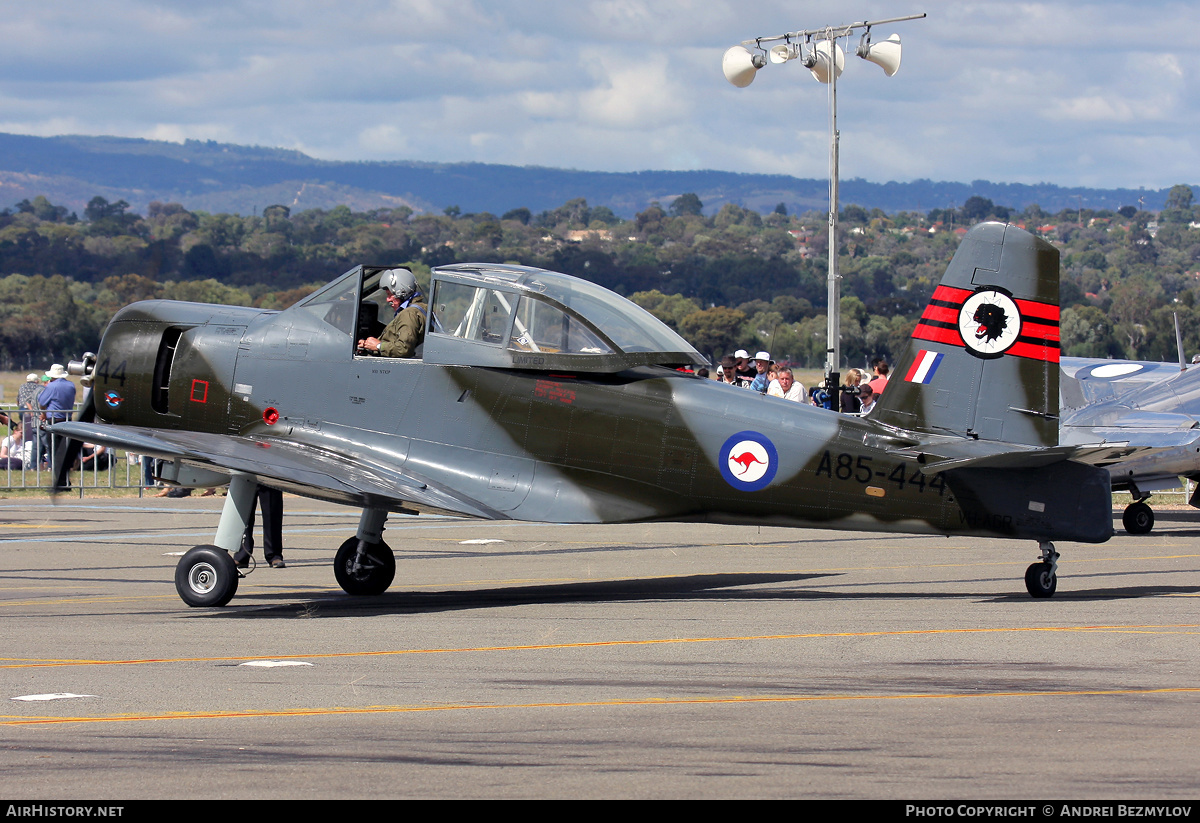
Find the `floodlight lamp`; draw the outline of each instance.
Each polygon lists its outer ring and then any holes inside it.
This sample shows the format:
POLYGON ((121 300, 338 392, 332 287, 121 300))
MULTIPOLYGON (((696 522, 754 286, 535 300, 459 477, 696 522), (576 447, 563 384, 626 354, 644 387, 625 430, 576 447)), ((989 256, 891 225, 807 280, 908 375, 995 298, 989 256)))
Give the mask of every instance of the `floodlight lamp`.
POLYGON ((736 87, 745 88, 751 84, 758 70, 766 64, 766 60, 761 53, 753 53, 741 45, 729 48, 724 54, 722 62, 723 73, 727 80, 736 87))

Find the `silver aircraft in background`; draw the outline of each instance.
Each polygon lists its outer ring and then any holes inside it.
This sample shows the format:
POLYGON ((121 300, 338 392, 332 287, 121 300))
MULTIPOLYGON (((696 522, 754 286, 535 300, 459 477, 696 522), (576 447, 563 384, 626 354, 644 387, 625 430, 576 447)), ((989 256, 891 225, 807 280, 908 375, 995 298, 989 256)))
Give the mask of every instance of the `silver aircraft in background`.
MULTIPOLYGON (((1134 499, 1123 514, 1123 527, 1131 534, 1148 534, 1154 526, 1154 512, 1146 502, 1153 492, 1180 487, 1180 477, 1200 482, 1200 444, 1195 443, 1200 424, 1200 364, 1188 366, 1181 355, 1179 364, 1063 357, 1060 362, 1060 441, 1063 445, 1103 442, 1115 445, 1129 441, 1158 447, 1153 453, 1139 452, 1107 466, 1114 491, 1128 491, 1134 499)), ((1190 497, 1189 505, 1200 507, 1200 490, 1190 497)))

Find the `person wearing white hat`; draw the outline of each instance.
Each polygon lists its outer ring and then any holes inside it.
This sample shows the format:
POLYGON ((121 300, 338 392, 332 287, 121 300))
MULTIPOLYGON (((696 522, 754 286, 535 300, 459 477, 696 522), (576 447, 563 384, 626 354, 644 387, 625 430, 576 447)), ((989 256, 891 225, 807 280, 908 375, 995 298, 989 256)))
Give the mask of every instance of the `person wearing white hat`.
MULTIPOLYGON (((37 405, 43 412, 43 418, 47 427, 70 419, 76 396, 76 387, 68 378, 67 370, 60 364, 54 364, 45 374, 50 380, 37 396, 37 405)), ((38 460, 48 460, 47 450, 49 438, 44 430, 39 442, 38 460)), ((65 438, 59 437, 54 444, 55 450, 66 447, 65 438)))
MULTIPOLYGON (((21 412, 22 423, 30 422, 37 417, 30 412, 37 412, 37 397, 41 388, 39 377, 35 372, 27 375, 26 380, 20 387, 18 391, 17 404, 21 412)), ((31 426, 26 426, 24 433, 25 438, 31 438, 31 426)))
POLYGON ((743 386, 748 387, 751 381, 756 375, 756 370, 751 361, 749 353, 743 349, 738 349, 733 356, 735 360, 737 377, 743 381, 743 386))
POLYGON ((749 387, 763 395, 767 392, 770 382, 768 371, 772 362, 769 353, 765 351, 760 351, 755 355, 754 362, 757 373, 749 387))

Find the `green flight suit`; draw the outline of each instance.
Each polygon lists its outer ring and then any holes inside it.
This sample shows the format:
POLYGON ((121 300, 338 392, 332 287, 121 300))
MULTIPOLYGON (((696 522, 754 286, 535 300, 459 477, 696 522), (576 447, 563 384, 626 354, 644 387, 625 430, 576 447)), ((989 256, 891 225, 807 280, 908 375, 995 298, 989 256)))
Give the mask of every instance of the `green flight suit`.
POLYGON ((379 355, 387 357, 412 357, 415 353, 416 347, 422 343, 425 335, 427 308, 423 303, 416 302, 398 312, 379 337, 380 344, 379 355))

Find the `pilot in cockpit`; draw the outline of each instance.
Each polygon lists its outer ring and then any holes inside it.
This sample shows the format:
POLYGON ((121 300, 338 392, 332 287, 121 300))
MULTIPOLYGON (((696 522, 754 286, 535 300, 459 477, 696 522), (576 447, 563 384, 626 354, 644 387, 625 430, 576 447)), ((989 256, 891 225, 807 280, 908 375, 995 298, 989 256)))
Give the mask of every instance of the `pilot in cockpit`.
POLYGON ((420 292, 414 275, 409 269, 397 268, 383 272, 378 285, 387 291, 387 302, 397 314, 379 337, 368 337, 357 342, 358 351, 388 357, 406 358, 414 356, 416 349, 424 340, 428 311, 424 296, 420 292))

